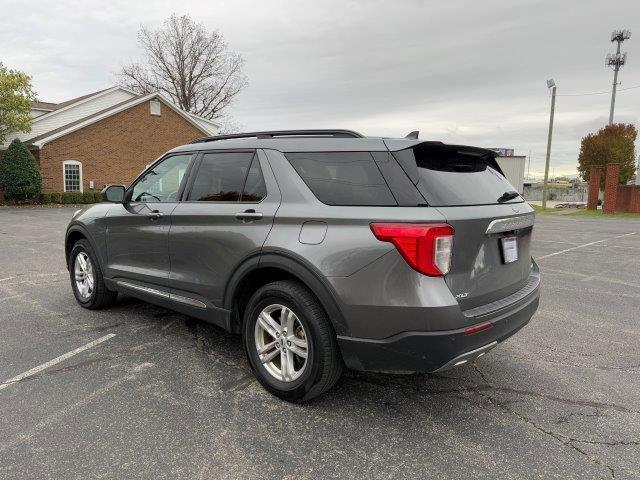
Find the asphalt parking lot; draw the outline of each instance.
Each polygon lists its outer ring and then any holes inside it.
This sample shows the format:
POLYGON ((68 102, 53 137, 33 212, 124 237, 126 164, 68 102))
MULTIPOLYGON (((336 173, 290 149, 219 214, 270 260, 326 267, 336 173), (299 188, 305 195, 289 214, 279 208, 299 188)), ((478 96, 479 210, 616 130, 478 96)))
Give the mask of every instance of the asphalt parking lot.
POLYGON ((125 297, 111 310, 86 311, 75 304, 64 263, 63 234, 73 209, 0 209, 0 478, 145 478, 575 478, 640 478, 640 221, 551 216, 539 216, 534 232, 534 256, 538 258, 544 281, 541 308, 529 326, 474 364, 437 375, 393 376, 347 372, 332 391, 309 404, 286 404, 268 394, 251 378, 239 339, 200 321, 125 297), (97 343, 20 381, 6 381, 98 339, 97 343))

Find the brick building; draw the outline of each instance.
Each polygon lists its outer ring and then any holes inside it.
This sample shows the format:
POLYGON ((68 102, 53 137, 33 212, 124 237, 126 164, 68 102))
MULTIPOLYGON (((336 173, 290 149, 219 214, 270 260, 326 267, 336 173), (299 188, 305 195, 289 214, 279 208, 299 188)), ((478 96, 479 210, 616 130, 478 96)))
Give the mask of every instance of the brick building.
POLYGON ((42 191, 46 193, 100 189, 106 184, 115 183, 129 184, 146 165, 170 149, 203 136, 215 134, 220 126, 216 123, 181 110, 160 94, 137 95, 121 87, 114 87, 58 104, 41 102, 34 102, 31 113, 33 119, 32 130, 29 134, 15 134, 8 137, 4 145, 0 145, 0 154, 15 137, 25 142, 37 159, 42 175, 42 191))

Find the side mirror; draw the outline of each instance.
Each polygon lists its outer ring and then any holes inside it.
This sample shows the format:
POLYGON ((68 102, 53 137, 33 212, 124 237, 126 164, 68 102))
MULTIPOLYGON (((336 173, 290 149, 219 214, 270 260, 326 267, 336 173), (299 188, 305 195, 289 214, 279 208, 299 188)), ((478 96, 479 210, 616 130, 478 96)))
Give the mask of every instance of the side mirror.
POLYGON ((123 203, 124 199, 125 191, 125 185, 107 185, 101 192, 102 200, 107 202, 116 203, 123 203))

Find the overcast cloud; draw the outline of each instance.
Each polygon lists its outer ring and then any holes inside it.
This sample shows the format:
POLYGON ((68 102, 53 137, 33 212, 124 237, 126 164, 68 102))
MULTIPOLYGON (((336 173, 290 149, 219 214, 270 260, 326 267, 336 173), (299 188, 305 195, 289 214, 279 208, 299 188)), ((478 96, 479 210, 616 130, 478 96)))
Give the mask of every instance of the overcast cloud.
MULTIPOLYGON (((532 155, 531 173, 542 174, 548 125, 549 97, 544 80, 553 77, 558 85, 558 95, 610 91, 613 73, 604 66, 605 54, 614 49, 608 38, 612 29, 629 28, 635 35, 623 45, 629 61, 620 73, 621 89, 640 85, 640 0, 598 1, 319 1, 173 1, 20 1, 0 0, 2 15, 0 34, 0 59, 6 66, 30 73, 41 101, 61 101, 110 86, 120 66, 139 56, 135 36, 141 24, 157 26, 172 13, 187 13, 208 28, 221 30, 231 48, 245 55, 249 86, 230 111, 237 123, 247 130, 282 128, 350 128, 368 135, 398 136, 420 129, 421 138, 492 147, 514 147, 518 154, 532 155)), ((607 123, 610 97, 606 95, 558 96, 551 164, 556 174, 574 173, 581 136, 607 123)), ((617 97, 616 121, 639 123, 640 88, 621 91, 617 97)))

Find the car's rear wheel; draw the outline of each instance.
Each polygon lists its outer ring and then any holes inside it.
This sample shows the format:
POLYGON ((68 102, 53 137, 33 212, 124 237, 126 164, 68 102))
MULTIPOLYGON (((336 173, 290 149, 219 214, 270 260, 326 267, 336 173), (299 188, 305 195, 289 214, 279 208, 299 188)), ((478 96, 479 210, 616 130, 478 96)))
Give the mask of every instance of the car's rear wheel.
POLYGON ((69 259, 69 266, 70 278, 74 295, 79 304, 85 308, 92 309, 99 309, 110 305, 117 299, 117 292, 112 291, 107 289, 103 279, 102 271, 91 246, 87 240, 80 240, 73 245, 69 259))
POLYGON ((333 386, 341 374, 343 365, 338 348, 335 333, 323 309, 311 292, 301 284, 293 281, 279 281, 264 286, 257 290, 250 299, 245 310, 243 330, 245 347, 250 364, 257 378, 266 389, 275 395, 287 401, 301 401, 308 400, 321 394, 333 386))

